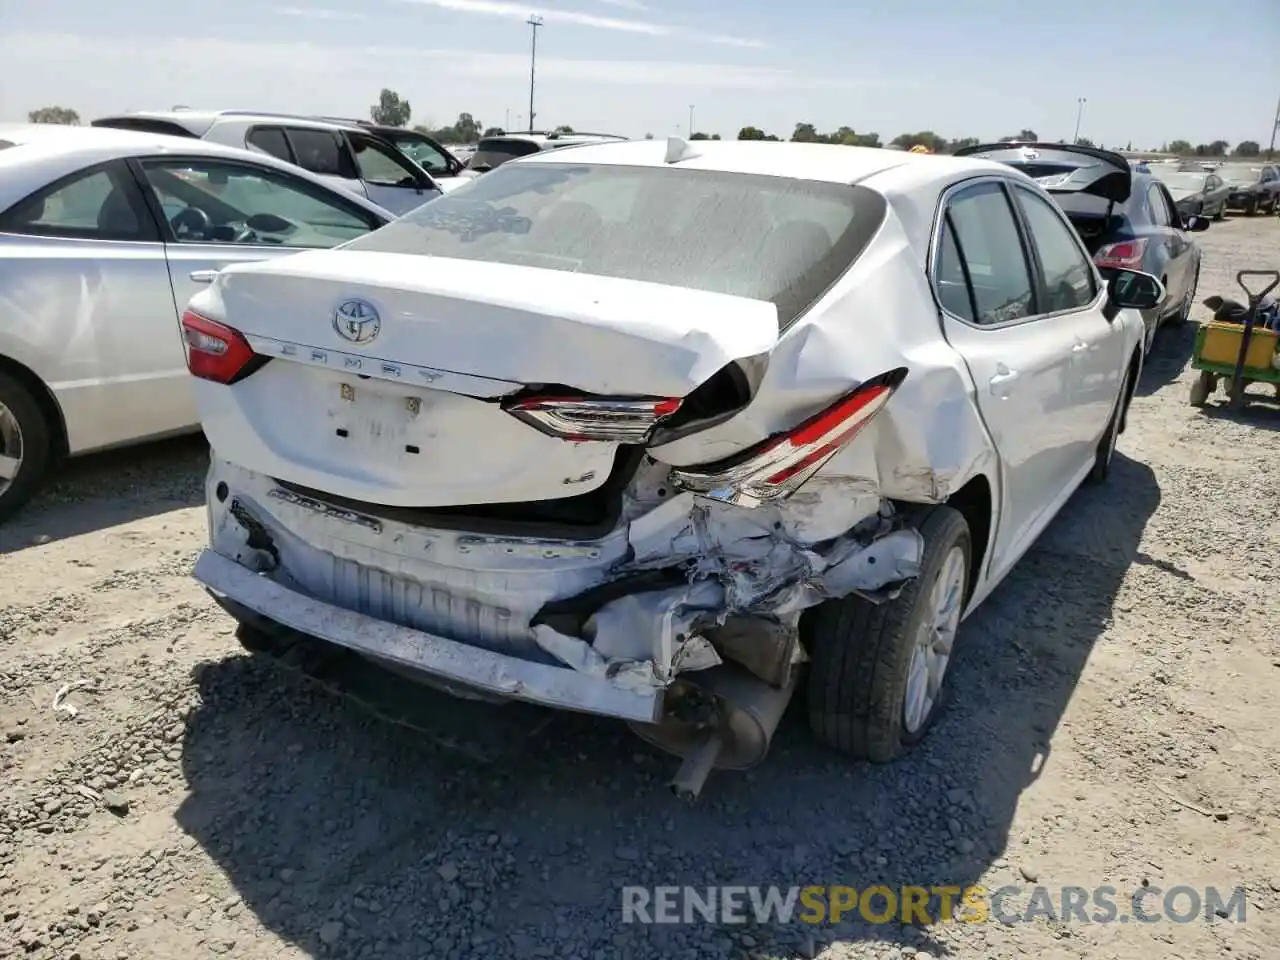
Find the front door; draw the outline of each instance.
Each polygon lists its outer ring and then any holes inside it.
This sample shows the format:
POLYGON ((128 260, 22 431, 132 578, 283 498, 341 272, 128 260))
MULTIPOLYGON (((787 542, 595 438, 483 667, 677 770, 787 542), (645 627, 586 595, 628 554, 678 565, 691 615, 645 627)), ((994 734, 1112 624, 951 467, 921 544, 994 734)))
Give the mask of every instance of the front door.
MULTIPOLYGON (((180 315, 190 298, 228 265, 294 253, 300 250, 332 247, 362 235, 383 224, 371 214, 299 178, 252 162, 196 157, 156 157, 137 161, 136 174, 152 193, 151 200, 164 219, 167 264, 175 315, 180 315)), ((176 321, 173 327, 175 342, 181 343, 176 321)))
POLYGON ((370 200, 399 216, 440 195, 424 172, 392 148, 373 137, 353 132, 348 134, 361 182, 370 200))

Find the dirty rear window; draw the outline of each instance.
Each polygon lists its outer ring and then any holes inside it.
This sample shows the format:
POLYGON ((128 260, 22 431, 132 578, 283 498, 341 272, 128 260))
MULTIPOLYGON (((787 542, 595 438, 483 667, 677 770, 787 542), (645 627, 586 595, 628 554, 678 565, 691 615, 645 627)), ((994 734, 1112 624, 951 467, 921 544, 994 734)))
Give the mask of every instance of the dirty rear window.
POLYGON ((468 165, 470 169, 495 168, 511 160, 541 152, 538 144, 532 141, 517 138, 515 139, 497 139, 481 140, 468 165))
POLYGON ((380 230, 348 245, 349 249, 481 260, 664 284, 773 302, 784 327, 825 291, 861 253, 882 222, 887 204, 880 194, 863 187, 777 177, 661 167, 537 163, 506 165, 414 210, 380 230))

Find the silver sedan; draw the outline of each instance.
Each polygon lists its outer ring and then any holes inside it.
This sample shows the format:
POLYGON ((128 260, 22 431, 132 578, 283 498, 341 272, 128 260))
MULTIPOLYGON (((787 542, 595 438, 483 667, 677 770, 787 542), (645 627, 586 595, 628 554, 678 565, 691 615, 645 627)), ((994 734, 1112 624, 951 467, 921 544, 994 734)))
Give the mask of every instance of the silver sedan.
POLYGON ((262 155, 196 140, 120 130, 24 124, 0 126, 0 522, 16 511, 33 493, 51 466, 61 458, 199 429, 179 320, 186 302, 224 266, 310 248, 329 248, 373 231, 394 218, 383 208, 334 188, 294 166, 262 155))

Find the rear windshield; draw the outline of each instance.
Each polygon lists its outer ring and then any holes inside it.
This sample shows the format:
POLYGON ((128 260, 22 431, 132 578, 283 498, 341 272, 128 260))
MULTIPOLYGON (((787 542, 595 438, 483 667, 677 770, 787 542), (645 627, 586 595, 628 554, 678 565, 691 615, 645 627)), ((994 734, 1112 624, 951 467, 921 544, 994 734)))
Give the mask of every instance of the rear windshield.
POLYGON ((468 164, 470 169, 495 168, 510 160, 540 152, 539 147, 535 142, 521 139, 492 139, 480 141, 474 154, 468 164))
POLYGON ((506 165, 420 207, 378 231, 348 244, 348 249, 480 260, 657 283, 774 302, 785 326, 837 279, 864 249, 884 218, 886 203, 881 195, 864 187, 755 175, 653 167, 538 163, 506 165))
POLYGON ((1207 177, 1206 173, 1185 172, 1167 173, 1161 172, 1158 177, 1168 188, 1177 190, 1198 191, 1204 189, 1207 177))

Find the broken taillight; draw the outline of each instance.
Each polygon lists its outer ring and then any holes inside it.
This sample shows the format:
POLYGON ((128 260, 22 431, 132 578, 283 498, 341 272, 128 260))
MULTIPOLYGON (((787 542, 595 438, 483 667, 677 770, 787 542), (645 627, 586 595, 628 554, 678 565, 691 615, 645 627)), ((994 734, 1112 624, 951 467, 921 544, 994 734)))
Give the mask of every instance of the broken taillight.
POLYGON ((1094 262, 1099 268, 1141 270, 1144 258, 1147 241, 1144 237, 1105 245, 1098 249, 1094 256, 1094 262))
POLYGON ((188 370, 196 377, 221 384, 232 384, 253 372, 267 359, 258 355, 239 331, 189 310, 183 313, 182 326, 188 370))
POLYGON ((570 441, 599 441, 636 444, 645 442, 655 427, 680 409, 682 402, 681 398, 614 398, 546 396, 522 398, 503 405, 508 412, 546 434, 570 441))
POLYGON ((674 469, 672 481, 680 487, 710 499, 745 507, 755 507, 790 496, 857 435, 885 405, 907 375, 906 368, 899 368, 867 381, 832 405, 785 433, 777 435, 733 458, 705 466, 674 469))

